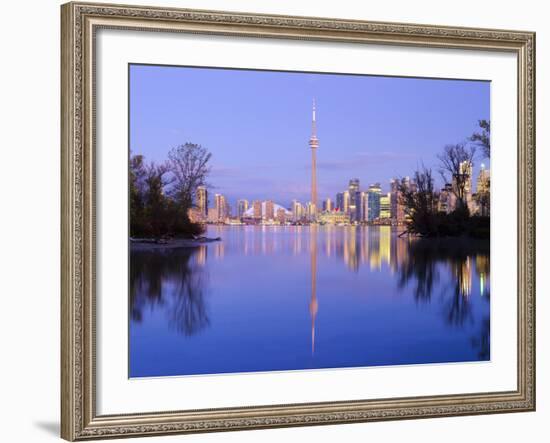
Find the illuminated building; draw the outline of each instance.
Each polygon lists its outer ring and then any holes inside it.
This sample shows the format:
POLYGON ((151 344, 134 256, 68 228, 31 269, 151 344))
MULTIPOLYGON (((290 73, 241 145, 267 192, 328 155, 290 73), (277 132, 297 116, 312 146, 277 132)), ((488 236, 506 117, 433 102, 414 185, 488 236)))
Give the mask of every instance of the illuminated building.
POLYGON ((379 218, 382 219, 390 219, 391 215, 391 203, 390 205, 391 197, 391 193, 388 193, 380 196, 380 209, 379 218))
POLYGON ((273 201, 269 200, 264 202, 265 206, 265 211, 264 218, 267 220, 274 220, 275 218, 275 214, 274 205, 273 201))
POLYGON ((333 211, 329 212, 325 212, 321 213, 318 217, 320 223, 334 225, 348 223, 349 219, 347 215, 340 211, 333 211))
POLYGON ((349 192, 349 211, 350 221, 359 221, 360 217, 359 210, 358 212, 360 202, 357 200, 361 198, 360 197, 359 188, 360 190, 360 183, 359 179, 355 178, 349 181, 348 194, 349 192))
POLYGON ((262 205, 261 201, 257 200, 256 199, 253 203, 252 208, 253 212, 252 216, 254 219, 258 219, 261 220, 262 218, 262 205))
POLYGON ((469 208, 470 212, 474 212, 472 195, 472 163, 468 161, 464 161, 459 164, 459 173, 454 175, 452 181, 452 187, 453 193, 456 197, 460 196, 461 192, 459 184, 463 184, 463 198, 464 202, 467 206, 469 208))
POLYGON ((200 215, 206 220, 208 213, 208 192, 205 186, 198 186, 196 193, 196 206, 198 210, 200 215))
POLYGON ((448 183, 441 189, 438 201, 438 211, 448 214, 454 210, 455 202, 455 197, 452 188, 451 184, 448 183))
POLYGON ((332 202, 330 198, 327 198, 323 203, 323 211, 327 212, 327 211, 329 212, 333 210, 333 207, 332 202))
POLYGON ((249 204, 248 200, 244 199, 240 199, 242 200, 238 200, 237 205, 237 214, 239 218, 243 218, 243 217, 245 213, 248 209, 249 208, 249 204))
POLYGON ((344 211, 344 193, 341 192, 336 194, 335 205, 335 209, 340 211, 344 211))
POLYGON ((215 194, 215 207, 217 214, 217 221, 220 222, 224 222, 226 218, 230 217, 229 210, 229 206, 225 197, 221 194, 215 194))
POLYGON ((313 101, 312 116, 312 127, 311 136, 309 141, 309 145, 311 149, 312 155, 311 180, 311 203, 310 208, 311 212, 309 215, 311 220, 315 220, 318 200, 317 195, 316 152, 319 146, 319 141, 317 137, 316 118, 316 111, 315 100, 313 101))
POLYGON ((292 219, 294 222, 298 222, 302 220, 304 214, 303 213, 303 207, 300 202, 296 201, 298 200, 293 200, 292 205, 292 219))
POLYGON ((286 212, 284 208, 278 208, 276 214, 276 220, 281 224, 285 224, 287 220, 286 212))
POLYGON ((361 217, 360 222, 364 222, 368 221, 368 193, 364 191, 360 193, 360 213, 361 217))
POLYGON ((475 200, 478 206, 478 211, 479 215, 486 216, 490 215, 490 177, 489 170, 485 169, 485 165, 481 163, 481 169, 480 169, 477 181, 477 186, 475 200))
POLYGON ((208 223, 218 223, 219 221, 217 208, 214 207, 209 209, 207 219, 208 223))
POLYGON ((368 194, 368 220, 372 221, 380 217, 380 206, 381 188, 379 183, 369 185, 368 194))
POLYGON ((345 214, 349 216, 350 212, 350 196, 348 191, 345 191, 343 194, 343 205, 342 210, 345 214))

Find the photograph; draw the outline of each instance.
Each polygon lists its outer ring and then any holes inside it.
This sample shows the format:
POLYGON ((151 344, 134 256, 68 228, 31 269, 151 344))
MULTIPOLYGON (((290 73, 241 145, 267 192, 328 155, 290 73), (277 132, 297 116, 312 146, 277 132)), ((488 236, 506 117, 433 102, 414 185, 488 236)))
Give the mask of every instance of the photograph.
POLYGON ((491 81, 402 77, 324 72, 304 72, 143 64, 128 64, 129 356, 129 378, 332 369, 403 365, 475 363, 483 364, 491 361, 490 211, 491 81))

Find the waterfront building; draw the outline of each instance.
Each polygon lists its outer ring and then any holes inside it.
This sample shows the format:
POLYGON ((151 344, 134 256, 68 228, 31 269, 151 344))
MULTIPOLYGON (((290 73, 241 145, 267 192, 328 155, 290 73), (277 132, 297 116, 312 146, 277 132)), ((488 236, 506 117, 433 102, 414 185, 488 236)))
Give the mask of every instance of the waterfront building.
POLYGON ((360 222, 364 222, 368 221, 368 193, 363 191, 360 194, 360 213, 361 217, 360 222))
POLYGON ((265 210, 264 217, 267 220, 274 220, 275 218, 275 212, 274 205, 273 201, 269 200, 264 202, 265 206, 265 210))
POLYGON ((262 202, 258 200, 256 200, 253 202, 252 209, 253 209, 252 214, 252 218, 259 220, 263 219, 262 218, 262 202))
POLYGON ((208 192, 205 186, 198 186, 196 192, 196 207, 198 210, 198 214, 199 218, 206 220, 208 213, 208 192))
POLYGON ((316 116, 316 109, 315 100, 313 100, 312 115, 312 125, 311 136, 309 141, 309 145, 311 149, 312 156, 311 177, 311 201, 310 210, 311 208, 310 220, 315 220, 317 209, 318 198, 317 197, 316 152, 319 146, 319 141, 317 137, 316 116))
POLYGON ((327 198, 323 203, 323 211, 326 212, 328 211, 329 212, 333 210, 333 206, 332 201, 330 198, 327 198))
POLYGON ((335 209, 340 211, 344 211, 344 193, 341 192, 336 194, 335 203, 335 209))
POLYGON ((477 204, 477 214, 484 216, 489 216, 490 212, 490 177, 489 170, 485 169, 485 165, 481 163, 481 168, 477 179, 476 194, 475 199, 474 199, 477 204))
POLYGON ((329 212, 324 212, 319 215, 319 222, 325 224, 329 224, 333 225, 344 224, 348 222, 349 220, 347 215, 341 211, 336 210, 329 212))
POLYGON ((350 213, 350 198, 349 191, 345 191, 343 194, 343 205, 342 210, 348 217, 350 213))
POLYGON ((370 185, 368 189, 368 221, 372 221, 380 217, 380 207, 381 187, 379 183, 375 183, 370 185))
POLYGON ((349 193, 349 213, 351 222, 360 220, 360 214, 358 213, 360 193, 359 192, 360 187, 360 183, 359 179, 355 178, 349 181, 348 191, 349 193))
POLYGON ((237 214, 238 218, 242 219, 243 218, 245 213, 248 209, 249 208, 249 204, 248 200, 244 199, 240 199, 237 203, 237 214))
POLYGON ((463 196, 464 202, 467 206, 471 212, 473 212, 472 185, 472 163, 469 161, 462 161, 459 166, 459 172, 453 176, 452 181, 452 185, 453 193, 457 198, 457 202, 460 194, 460 188, 459 183, 464 184, 463 188, 463 196))
POLYGON ((215 194, 215 207, 217 214, 217 222, 224 222, 230 215, 229 206, 227 201, 224 195, 220 194, 215 194))
POLYGON ((293 200, 291 210, 292 208, 292 219, 294 223, 301 221, 304 215, 303 207, 300 202, 296 201, 298 200, 293 200))
POLYGON ((387 193, 380 196, 380 209, 379 218, 382 219, 390 219, 391 217, 391 193, 387 193))
POLYGON ((441 189, 438 201, 438 212, 442 212, 448 214, 454 210, 455 202, 455 198, 452 187, 452 184, 446 183, 444 187, 441 189))
POLYGON ((315 206, 312 202, 308 202, 305 209, 306 215, 308 221, 312 222, 316 220, 316 210, 315 206))
POLYGON ((216 207, 212 208, 210 208, 208 212, 207 221, 209 223, 218 223, 219 221, 218 215, 218 211, 216 207))
POLYGON ((287 220, 287 212, 284 208, 280 207, 279 207, 276 212, 276 220, 281 224, 286 224, 287 220))

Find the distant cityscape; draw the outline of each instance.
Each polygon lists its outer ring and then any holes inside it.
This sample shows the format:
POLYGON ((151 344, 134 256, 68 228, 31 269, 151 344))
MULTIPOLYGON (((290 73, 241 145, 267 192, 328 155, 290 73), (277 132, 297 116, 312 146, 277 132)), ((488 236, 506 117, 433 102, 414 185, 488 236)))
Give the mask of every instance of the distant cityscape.
MULTIPOLYGON (((351 178, 346 189, 336 193, 334 199, 327 196, 318 207, 316 153, 319 146, 316 123, 316 108, 314 101, 312 113, 312 130, 309 144, 312 153, 311 170, 311 201, 303 202, 293 200, 290 208, 282 206, 271 199, 251 201, 245 198, 238 199, 235 209, 231 206, 223 193, 216 193, 210 202, 208 189, 203 186, 197 188, 194 207, 189 210, 189 216, 192 221, 200 223, 236 225, 301 225, 318 224, 341 225, 365 224, 380 225, 402 225, 406 223, 408 215, 401 197, 402 189, 416 192, 416 182, 409 177, 393 178, 389 181, 389 192, 383 192, 380 183, 371 184, 362 191, 360 180, 356 178, 351 178)), ((452 183, 446 183, 438 192, 437 211, 448 214, 457 207, 456 188, 458 182, 465 183, 465 198, 470 214, 489 216, 490 172, 482 163, 476 182, 476 193, 473 189, 473 164, 466 161, 460 164, 460 177, 453 177, 452 183)))

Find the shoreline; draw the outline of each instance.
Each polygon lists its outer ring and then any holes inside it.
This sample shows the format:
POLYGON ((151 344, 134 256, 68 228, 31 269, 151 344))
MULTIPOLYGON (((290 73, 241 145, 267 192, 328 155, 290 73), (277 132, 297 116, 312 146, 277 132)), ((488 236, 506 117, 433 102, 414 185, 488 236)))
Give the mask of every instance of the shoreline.
POLYGON ((215 238, 205 238, 193 239, 176 239, 168 240, 164 243, 159 242, 149 239, 134 239, 130 238, 130 249, 136 251, 143 251, 165 249, 188 248, 195 248, 209 243, 221 241, 221 237, 215 238))

